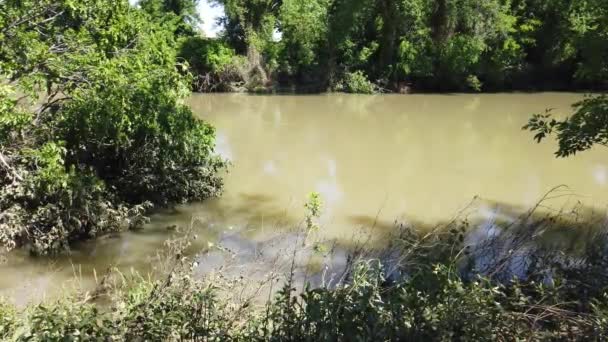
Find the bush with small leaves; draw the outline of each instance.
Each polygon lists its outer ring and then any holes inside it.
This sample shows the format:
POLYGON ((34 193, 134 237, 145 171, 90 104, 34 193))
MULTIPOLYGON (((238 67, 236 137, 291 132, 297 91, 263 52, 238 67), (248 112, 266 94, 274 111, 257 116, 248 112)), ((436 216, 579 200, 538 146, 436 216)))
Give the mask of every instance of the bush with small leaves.
POLYGON ((66 249, 72 242, 135 226, 143 222, 143 213, 153 205, 166 205, 204 199, 219 195, 222 187, 220 173, 226 164, 214 154, 214 128, 195 118, 184 100, 190 93, 190 76, 176 58, 177 42, 172 26, 149 19, 149 14, 130 5, 128 1, 92 0, 66 1, 62 0, 24 1, 11 0, 0 3, 0 37, 5 38, 0 46, 0 70, 9 83, 0 86, 0 242, 5 250, 26 244, 36 254, 57 252, 66 249), (18 91, 24 95, 19 99, 13 94, 18 91))
POLYGON ((371 94, 375 93, 375 85, 371 82, 369 80, 363 71, 358 70, 354 72, 349 72, 344 75, 343 84, 343 88, 345 92, 352 93, 367 94, 371 94))

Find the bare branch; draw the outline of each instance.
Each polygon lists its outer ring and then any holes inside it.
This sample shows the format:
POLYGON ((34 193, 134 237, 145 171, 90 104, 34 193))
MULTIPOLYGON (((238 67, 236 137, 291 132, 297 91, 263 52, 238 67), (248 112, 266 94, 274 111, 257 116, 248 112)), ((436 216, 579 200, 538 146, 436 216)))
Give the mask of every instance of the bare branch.
POLYGON ((2 152, 0 152, 0 163, 18 179, 18 180, 23 181, 23 179, 16 171, 15 169, 10 166, 2 152))

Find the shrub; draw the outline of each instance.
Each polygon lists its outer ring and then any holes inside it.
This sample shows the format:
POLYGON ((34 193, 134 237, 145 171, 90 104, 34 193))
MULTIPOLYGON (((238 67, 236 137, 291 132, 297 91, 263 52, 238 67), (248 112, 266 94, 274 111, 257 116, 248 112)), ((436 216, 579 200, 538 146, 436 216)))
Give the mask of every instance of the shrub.
POLYGON ((482 82, 474 75, 469 75, 466 79, 467 87, 468 85, 469 90, 476 92, 480 92, 482 89, 482 82))
POLYGON ((194 118, 192 112, 182 101, 188 92, 187 84, 172 67, 155 66, 146 56, 135 55, 111 60, 104 64, 102 72, 92 75, 91 86, 82 87, 72 93, 72 100, 62 108, 62 120, 57 124, 69 152, 68 165, 87 165, 92 167, 98 176, 124 200, 130 203, 139 203, 150 201, 156 204, 164 204, 203 199, 218 195, 222 182, 217 173, 224 165, 221 160, 213 156, 214 130, 211 126, 194 118), (132 63, 140 57, 140 63, 132 63))
POLYGON ((351 93, 369 94, 373 94, 375 91, 375 87, 373 83, 369 81, 366 75, 361 71, 360 70, 353 72, 347 72, 344 77, 343 83, 344 91, 351 93))
POLYGON ((196 280, 186 273, 174 272, 165 279, 157 281, 140 280, 112 302, 110 311, 101 311, 92 303, 83 304, 74 299, 36 306, 19 313, 9 306, 2 307, 0 322, 6 329, 3 337, 19 340, 44 341, 60 339, 129 341, 133 340, 284 341, 330 340, 334 341, 411 340, 451 341, 455 339, 464 341, 527 340, 597 340, 605 339, 608 326, 606 317, 607 295, 595 298, 589 311, 575 310, 561 297, 559 288, 551 289, 535 283, 512 283, 508 286, 498 285, 482 277, 465 283, 450 265, 438 265, 391 286, 386 286, 386 278, 374 262, 356 263, 349 282, 334 289, 309 287, 299 294, 294 294, 293 283, 289 280, 269 303, 253 309, 231 304, 223 289, 203 280, 196 280))
POLYGON ((164 205, 208 198, 219 194, 223 185, 218 172, 225 166, 223 161, 214 155, 214 129, 209 125, 196 119, 183 101, 189 94, 190 76, 176 60, 174 32, 170 28, 154 22, 126 1, 53 1, 11 1, 1 4, 0 23, 10 23, 1 34, 9 38, 0 47, 0 64, 4 73, 26 96, 18 102, 7 85, 0 87, 0 242, 5 249, 28 244, 34 253, 53 253, 67 248, 71 242, 138 225, 150 204, 164 205), (46 96, 38 107, 24 101, 33 102, 42 94, 46 96))
POLYGON ((236 56, 235 51, 224 42, 220 40, 195 36, 182 39, 178 53, 178 57, 187 61, 191 71, 194 76, 192 84, 195 91, 205 92, 220 91, 232 91, 245 81, 243 68, 244 62, 240 56, 236 56))
MULTIPOLYGON (((366 255, 354 253, 348 260, 344 275, 334 287, 306 287, 297 293, 293 265, 280 290, 266 303, 257 306, 246 294, 258 282, 251 279, 234 277, 222 272, 195 279, 189 261, 182 254, 189 246, 186 238, 177 241, 165 256, 168 262, 167 273, 156 280, 121 277, 110 287, 108 308, 74 297, 17 311, 9 305, 0 305, 0 327, 6 327, 3 338, 18 340, 52 340, 64 336, 75 339, 130 341, 134 340, 251 341, 376 341, 408 341, 431 340, 435 341, 576 340, 604 340, 608 335, 608 296, 606 292, 605 261, 597 263, 596 258, 606 259, 589 251, 586 255, 591 266, 584 271, 597 273, 582 277, 578 272, 568 272, 568 267, 549 266, 555 270, 551 284, 536 280, 545 273, 542 268, 530 267, 527 277, 506 279, 497 274, 502 263, 509 263, 510 259, 498 259, 489 274, 463 267, 469 257, 488 247, 500 250, 504 247, 497 241, 471 248, 463 248, 461 224, 451 224, 431 233, 420 233, 404 227, 381 249, 400 261, 397 267, 389 267, 391 260, 368 250, 366 255)), ((518 248, 510 236, 505 236, 509 246, 518 248)), ((529 257, 533 261, 546 252, 539 251, 529 257)), ((269 281, 278 282, 276 274, 270 274, 269 281)), ((249 293, 259 294, 259 288, 249 293)))
POLYGON ((230 64, 235 54, 234 50, 230 48, 227 44, 220 40, 196 36, 183 39, 179 48, 178 56, 188 62, 194 73, 199 74, 210 72, 219 72, 230 64))
POLYGON ((17 321, 17 312, 15 308, 11 304, 7 303, 4 299, 0 297, 0 339, 7 340, 14 332, 15 327, 19 324, 17 321))
POLYGON ((100 312, 96 306, 89 304, 84 304, 78 303, 74 300, 66 300, 46 305, 42 304, 32 308, 30 312, 26 314, 27 325, 21 329, 17 330, 16 340, 21 341, 89 341, 112 340, 121 335, 120 329, 110 315, 100 312))
POLYGON ((25 175, 23 181, 17 180, 7 184, 0 194, 0 206, 3 210, 3 214, 0 218, 0 240, 9 249, 23 243, 29 243, 31 252, 38 254, 67 248, 69 243, 78 240, 90 238, 113 231, 119 231, 124 225, 128 225, 129 218, 136 216, 142 212, 145 206, 137 206, 130 208, 122 205, 120 201, 112 202, 113 195, 108 192, 103 182, 90 170, 77 170, 73 167, 66 171, 64 164, 65 149, 54 143, 47 143, 38 149, 28 151, 18 170, 25 175))

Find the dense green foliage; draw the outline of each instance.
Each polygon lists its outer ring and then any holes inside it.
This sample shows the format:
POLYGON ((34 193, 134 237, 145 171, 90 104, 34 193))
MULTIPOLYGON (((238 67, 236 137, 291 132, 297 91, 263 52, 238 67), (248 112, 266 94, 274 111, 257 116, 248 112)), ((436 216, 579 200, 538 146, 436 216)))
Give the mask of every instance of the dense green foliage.
POLYGON ((375 91, 374 85, 370 82, 362 71, 357 71, 345 74, 342 87, 344 91, 351 93, 373 94, 375 91))
POLYGON ((595 145, 608 146, 608 95, 590 96, 589 97, 573 105, 575 112, 573 115, 563 120, 558 120, 552 117, 550 109, 544 114, 535 114, 524 128, 536 132, 535 139, 539 142, 554 132, 559 143, 559 147, 555 154, 559 157, 566 157, 588 149, 595 145))
POLYGON ((178 53, 178 57, 188 63, 191 72, 195 75, 192 84, 195 91, 207 92, 218 91, 234 91, 238 90, 240 86, 244 85, 246 77, 245 72, 245 67, 246 63, 243 57, 236 55, 234 50, 225 43, 219 40, 204 38, 197 36, 191 36, 180 39, 180 44, 178 53))
POLYGON ((161 25, 172 30, 177 44, 177 60, 189 66, 188 71, 194 76, 191 82, 192 90, 203 92, 224 91, 239 91, 248 79, 247 64, 244 57, 237 56, 234 49, 222 40, 204 38, 199 32, 198 27, 200 20, 197 9, 198 0, 142 0, 137 2, 137 6, 149 15, 149 18, 161 25))
POLYGON ((195 34, 197 30, 197 26, 201 20, 196 7, 198 3, 198 0, 139 0, 136 5, 151 16, 155 20, 170 24, 173 28, 173 32, 179 36, 189 36, 195 34))
POLYGON ((361 73, 381 88, 402 92, 411 89, 449 91, 486 91, 521 89, 576 89, 605 88, 608 68, 608 3, 604 0, 552 0, 548 1, 526 0, 492 0, 486 1, 464 0, 405 0, 401 1, 383 0, 217 0, 225 8, 225 31, 220 39, 237 52, 248 57, 247 74, 261 85, 280 87, 296 84, 302 90, 320 91, 330 89, 339 89, 344 80, 361 73), (274 30, 282 36, 277 42, 273 37, 274 30))
POLYGON ((8 249, 28 243, 34 253, 44 253, 65 248, 72 241, 141 224, 143 211, 152 204, 161 205, 205 198, 216 195, 221 190, 221 179, 216 175, 224 162, 213 156, 214 132, 212 127, 195 119, 183 100, 189 93, 189 77, 183 73, 185 67, 177 63, 174 26, 157 23, 125 1, 93 0, 65 1, 8 1, 0 2, 0 74, 6 79, 0 87, 0 240, 8 249))

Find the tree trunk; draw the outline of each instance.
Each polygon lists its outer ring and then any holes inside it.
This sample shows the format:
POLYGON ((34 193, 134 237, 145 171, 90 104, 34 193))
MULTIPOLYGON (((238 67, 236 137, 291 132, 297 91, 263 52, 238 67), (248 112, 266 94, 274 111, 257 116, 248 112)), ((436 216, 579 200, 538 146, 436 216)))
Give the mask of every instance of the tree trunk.
POLYGON ((449 10, 448 0, 438 0, 437 3, 437 7, 436 7, 431 20, 433 39, 437 42, 442 43, 445 41, 453 34, 451 25, 450 24, 450 20, 451 20, 449 10))
MULTIPOLYGON (((248 70, 248 77, 251 79, 259 78, 259 82, 265 87, 268 83, 268 77, 267 73, 264 69, 262 63, 263 65, 262 57, 255 44, 251 39, 247 39, 247 57, 249 66, 248 70)), ((253 28, 250 28, 246 31, 253 32, 253 28)), ((254 32, 249 34, 255 34, 254 32)))
POLYGON ((381 32, 380 60, 379 71, 382 72, 389 69, 394 62, 396 37, 397 35, 397 28, 399 20, 399 9, 396 1, 390 0, 380 0, 379 5, 383 20, 383 24, 381 32))

